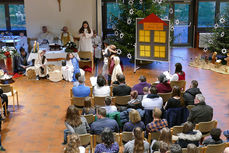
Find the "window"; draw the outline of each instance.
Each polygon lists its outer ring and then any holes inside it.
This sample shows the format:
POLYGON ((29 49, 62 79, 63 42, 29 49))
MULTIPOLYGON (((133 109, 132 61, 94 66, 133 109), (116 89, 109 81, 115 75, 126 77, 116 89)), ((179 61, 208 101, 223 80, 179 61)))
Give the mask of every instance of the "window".
POLYGON ((24 6, 23 4, 17 5, 19 4, 10 4, 9 7, 9 14, 10 18, 11 30, 24 30, 26 29, 25 25, 26 27, 25 17, 24 6))
POLYGON ((166 41, 166 32, 164 31, 154 31, 154 42, 161 43, 165 43, 166 41))
POLYGON ((6 23, 5 20, 6 22, 5 15, 5 9, 4 5, 0 5, 0 30, 6 30, 6 23))
POLYGON ((140 56, 145 57, 150 57, 151 56, 151 52, 150 54, 151 50, 151 47, 148 45, 140 45, 140 56))
POLYGON ((154 46, 154 57, 159 58, 165 58, 165 46, 154 46))
POLYGON ((139 33, 139 42, 150 42, 150 31, 140 30, 139 33))
POLYGON ((119 5, 118 3, 107 3, 106 7, 107 6, 106 10, 107 8, 107 29, 112 29, 112 25, 114 24, 113 17, 115 17, 119 18, 120 14, 120 10, 119 5))
POLYGON ((216 2, 199 2, 198 15, 198 27, 213 27, 215 23, 215 10, 216 2))
POLYGON ((229 2, 221 2, 220 5, 220 17, 224 16, 225 14, 226 16, 227 8, 228 6, 229 8, 229 2))

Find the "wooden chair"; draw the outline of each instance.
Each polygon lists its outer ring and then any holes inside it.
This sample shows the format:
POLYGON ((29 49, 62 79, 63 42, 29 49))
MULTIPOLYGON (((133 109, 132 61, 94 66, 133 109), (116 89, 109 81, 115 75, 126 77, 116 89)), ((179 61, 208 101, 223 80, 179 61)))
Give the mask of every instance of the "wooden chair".
POLYGON ((170 99, 172 95, 171 91, 170 93, 158 93, 158 94, 161 98, 162 96, 163 102, 164 105, 169 99, 169 97, 170 99))
POLYGON ((148 142, 151 143, 151 140, 155 140, 153 139, 158 140, 159 138, 161 133, 159 132, 161 131, 156 131, 158 132, 152 132, 148 134, 148 142))
POLYGON ((93 74, 94 66, 94 62, 93 53, 89 51, 82 51, 78 52, 79 57, 81 58, 80 63, 91 63, 92 72, 93 74), (82 60, 82 58, 85 59, 90 59, 88 60, 82 60))
POLYGON ((91 86, 90 88, 90 92, 89 97, 92 97, 93 93, 93 88, 95 87, 91 86))
POLYGON ((89 134, 81 134, 79 135, 80 139, 80 145, 83 146, 87 146, 86 149, 87 151, 85 152, 90 152, 88 150, 92 151, 91 150, 93 145, 93 136, 89 134))
POLYGON ((215 120, 211 120, 213 121, 205 122, 201 122, 197 124, 196 123, 195 129, 201 131, 202 133, 202 138, 203 138, 210 135, 210 132, 212 129, 217 127, 217 121, 215 120))
POLYGON ((95 120, 95 115, 91 114, 87 115, 83 115, 86 119, 88 123, 89 124, 93 123, 95 120))
POLYGON ((113 96, 113 86, 110 86, 110 96, 113 96))
POLYGON ((15 95, 17 100, 17 105, 19 109, 18 93, 18 91, 13 88, 14 87, 8 84, 0 84, 0 88, 2 89, 4 94, 5 94, 9 97, 12 96, 13 98, 13 111, 15 111, 15 95))
POLYGON ((85 97, 72 97, 71 100, 71 105, 75 105, 78 109, 82 110, 84 106, 84 103, 85 97))
POLYGON ((205 153, 223 153, 224 149, 227 147, 226 143, 221 143, 223 144, 208 145, 206 148, 206 149, 205 153))
POLYGON ((115 105, 122 106, 126 106, 131 99, 131 96, 129 95, 125 96, 116 96, 115 99, 116 97, 115 101, 115 105))
POLYGON ((186 85, 186 81, 185 80, 181 80, 179 81, 172 81, 171 80, 170 85, 173 89, 174 86, 179 86, 183 92, 184 90, 185 92, 186 85))
POLYGON ((3 116, 7 116, 7 114, 6 103, 2 104, 2 99, 0 97, 0 102, 1 114, 2 118, 3 116), (5 113, 6 115, 3 114, 4 110, 5 108, 5 113))
POLYGON ((127 132, 123 131, 125 132, 120 133, 120 143, 123 144, 127 143, 129 141, 134 139, 133 133, 131 132, 127 132))
MULTIPOLYGON (((205 148, 203 147, 198 147, 197 150, 198 153, 204 153, 205 148)), ((182 153, 187 153, 187 148, 182 148, 182 153)))
POLYGON ((195 105, 189 105, 185 107, 189 110, 189 113, 194 106, 195 108, 195 105))
MULTIPOLYGON (((93 148, 95 148, 96 144, 98 144, 102 142, 101 137, 100 135, 93 135, 93 140, 94 138, 93 144, 93 148)), ((113 133, 115 140, 118 144, 120 144, 120 140, 119 133, 113 133)))
POLYGON ((171 129, 171 134, 173 135, 177 135, 178 133, 182 133, 183 131, 183 126, 173 126, 171 129))
POLYGON ((73 93, 71 88, 70 90, 70 98, 74 97, 73 96, 73 93))
POLYGON ((104 100, 105 102, 105 97, 93 97, 93 100, 94 106, 105 106, 104 100))

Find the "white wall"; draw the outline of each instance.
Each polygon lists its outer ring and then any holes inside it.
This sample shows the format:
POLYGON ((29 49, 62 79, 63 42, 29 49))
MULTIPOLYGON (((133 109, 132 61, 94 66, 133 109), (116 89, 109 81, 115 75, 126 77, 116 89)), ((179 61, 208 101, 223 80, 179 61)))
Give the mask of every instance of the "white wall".
POLYGON ((79 28, 81 27, 83 21, 86 20, 88 21, 91 27, 91 28, 95 29, 96 27, 96 0, 61 0, 61 12, 59 12, 59 9, 57 0, 24 0, 25 9, 26 17, 26 23, 27 33, 28 37, 32 38, 36 38, 41 31, 41 27, 44 25, 48 26, 49 31, 57 35, 57 36, 61 33, 60 29, 64 26, 68 26, 70 32, 75 36, 77 36, 79 28))

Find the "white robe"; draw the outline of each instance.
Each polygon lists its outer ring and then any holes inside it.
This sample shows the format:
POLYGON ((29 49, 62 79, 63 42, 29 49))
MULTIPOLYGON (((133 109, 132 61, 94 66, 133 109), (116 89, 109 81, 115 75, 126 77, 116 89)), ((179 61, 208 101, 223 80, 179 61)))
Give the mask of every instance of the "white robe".
POLYGON ((79 51, 88 51, 93 52, 92 41, 92 39, 91 39, 93 35, 93 33, 92 29, 90 35, 87 31, 87 30, 86 28, 84 32, 85 36, 84 37, 82 33, 78 35, 80 36, 79 46, 79 51))
POLYGON ((53 43, 54 36, 52 36, 54 35, 49 32, 43 33, 44 32, 40 33, 38 37, 38 41, 40 45, 39 47, 42 48, 48 48, 49 46, 49 44, 53 43), (48 42, 48 44, 45 44, 41 43, 45 40, 49 41, 48 42))
POLYGON ((43 50, 39 50, 38 53, 38 57, 35 61, 35 66, 34 64, 36 75, 36 76, 43 77, 47 76, 48 72, 47 59, 46 57, 43 65, 42 62, 42 57, 40 55, 42 51, 43 50), (41 71, 40 67, 43 67, 44 69, 44 74, 41 73, 41 71))
POLYGON ((101 38, 98 36, 92 38, 92 43, 94 47, 94 45, 98 45, 97 46, 95 49, 93 46, 95 56, 95 58, 101 59, 101 43, 102 45, 101 38))
POLYGON ((28 53, 28 44, 27 37, 25 36, 21 37, 21 36, 17 39, 19 40, 16 45, 16 50, 17 48, 18 53, 20 53, 20 49, 21 47, 24 48, 27 53, 28 53))
POLYGON ((114 56, 113 58, 115 65, 112 73, 112 77, 111 78, 112 82, 117 81, 116 75, 119 74, 123 74, 122 69, 120 63, 120 58, 118 56, 114 56))
POLYGON ((66 66, 63 66, 62 69, 63 78, 67 81, 70 81, 71 82, 73 78, 74 67, 73 66, 71 60, 67 60, 69 61, 66 61, 66 66))

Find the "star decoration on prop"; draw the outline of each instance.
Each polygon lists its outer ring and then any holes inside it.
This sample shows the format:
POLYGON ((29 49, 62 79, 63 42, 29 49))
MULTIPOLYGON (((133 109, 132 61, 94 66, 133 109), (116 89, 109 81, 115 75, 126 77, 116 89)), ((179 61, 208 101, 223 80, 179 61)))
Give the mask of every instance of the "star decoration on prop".
POLYGON ((203 51, 206 52, 208 51, 208 48, 206 47, 204 47, 203 51))
POLYGON ((176 26, 177 25, 179 24, 179 20, 177 19, 175 22, 176 26))
POLYGON ((120 35, 121 40, 124 36, 124 34, 122 32, 120 35))
POLYGON ((220 26, 218 24, 215 24, 214 28, 216 29, 220 26))
POLYGON ((127 24, 131 25, 130 24, 132 23, 132 19, 130 18, 127 19, 127 24))
POLYGON ((219 21, 221 22, 219 23, 223 23, 221 24, 225 23, 225 19, 223 18, 222 17, 219 21))
POLYGON ((223 37, 224 37, 225 33, 223 31, 220 36, 223 37))
POLYGON ((132 15, 134 14, 134 10, 132 9, 130 9, 129 14, 132 15))
POLYGON ((132 55, 129 53, 128 52, 127 57, 128 59, 132 59, 132 55))
POLYGON ((116 36, 120 35, 119 34, 118 30, 117 32, 116 30, 114 34, 116 35, 114 36, 116 36))
POLYGON ((228 53, 227 52, 227 48, 226 50, 225 48, 220 51, 224 54, 228 53))
POLYGON ((122 53, 121 49, 117 49, 117 53, 118 55, 122 54, 122 53))
POLYGON ((132 6, 134 3, 134 1, 133 0, 129 0, 128 4, 132 6))

